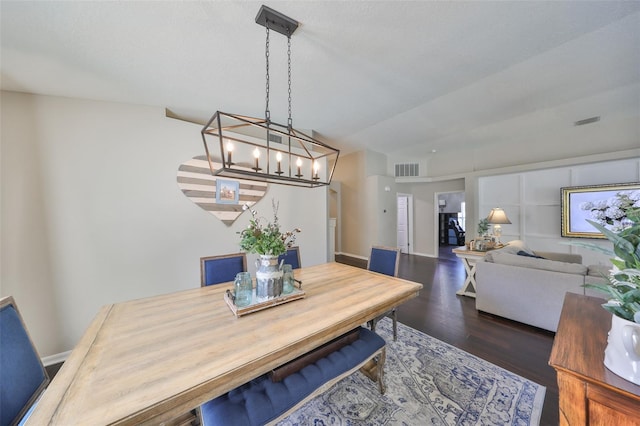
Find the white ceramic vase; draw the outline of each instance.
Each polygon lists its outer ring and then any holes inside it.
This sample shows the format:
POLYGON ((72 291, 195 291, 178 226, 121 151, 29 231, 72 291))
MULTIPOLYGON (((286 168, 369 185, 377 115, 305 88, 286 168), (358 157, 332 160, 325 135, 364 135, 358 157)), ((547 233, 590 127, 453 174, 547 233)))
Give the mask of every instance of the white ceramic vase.
POLYGON ((608 336, 608 344, 605 350, 605 354, 604 365, 611 371, 617 375, 635 384, 640 385, 640 324, 612 315, 612 326, 608 336))

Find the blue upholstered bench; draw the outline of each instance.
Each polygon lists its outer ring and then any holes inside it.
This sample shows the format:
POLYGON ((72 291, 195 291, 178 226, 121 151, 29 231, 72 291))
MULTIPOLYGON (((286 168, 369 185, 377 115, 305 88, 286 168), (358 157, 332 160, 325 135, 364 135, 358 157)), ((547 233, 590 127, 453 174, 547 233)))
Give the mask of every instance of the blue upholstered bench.
POLYGON ((381 393, 384 393, 383 374, 383 367, 385 359, 385 340, 373 332, 361 327, 357 331, 357 339, 278 381, 274 382, 268 373, 263 375, 227 393, 204 404, 200 408, 201 419, 204 426, 222 425, 227 426, 262 425, 274 423, 290 414, 299 406, 330 387, 338 381, 359 369, 373 381, 377 381, 381 393))

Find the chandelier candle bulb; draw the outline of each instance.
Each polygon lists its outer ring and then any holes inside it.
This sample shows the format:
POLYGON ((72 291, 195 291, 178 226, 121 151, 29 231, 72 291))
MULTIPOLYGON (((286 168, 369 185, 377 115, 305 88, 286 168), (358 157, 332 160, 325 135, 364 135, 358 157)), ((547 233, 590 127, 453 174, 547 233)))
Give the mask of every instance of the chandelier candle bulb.
POLYGON ((253 169, 257 172, 261 170, 261 169, 259 166, 259 162, 260 152, 258 148, 256 147, 253 152, 253 155, 255 159, 255 166, 253 169))
POLYGON ((301 171, 302 161, 300 158, 297 158, 296 164, 297 166, 297 172, 296 177, 298 177, 298 178, 302 177, 301 171))
POLYGON ((314 161, 313 165, 313 169, 314 173, 313 178, 314 180, 318 180, 319 178, 318 174, 320 166, 318 162, 319 161, 314 161))
POLYGON ((234 148, 233 144, 229 141, 228 141, 226 146, 227 150, 227 162, 229 165, 233 165, 232 158, 232 153, 234 148))
POLYGON ((281 174, 283 173, 281 169, 282 154, 279 151, 276 155, 277 165, 277 169, 276 174, 280 175, 281 174))

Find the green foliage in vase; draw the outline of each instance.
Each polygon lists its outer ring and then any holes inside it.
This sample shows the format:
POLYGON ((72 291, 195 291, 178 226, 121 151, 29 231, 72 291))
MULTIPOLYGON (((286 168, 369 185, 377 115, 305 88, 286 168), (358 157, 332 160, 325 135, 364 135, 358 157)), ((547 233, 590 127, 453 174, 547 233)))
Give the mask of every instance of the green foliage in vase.
POLYGON ((240 232, 240 249, 249 253, 256 253, 262 255, 268 255, 277 256, 286 252, 287 248, 291 247, 295 242, 295 234, 302 231, 297 227, 293 231, 281 232, 278 217, 278 211, 279 203, 272 199, 272 204, 274 216, 273 222, 267 222, 264 218, 258 217, 257 211, 245 204, 242 210, 250 210, 252 217, 247 228, 240 232))
POLYGON ((592 225, 607 237, 613 244, 613 250, 592 244, 578 243, 573 244, 589 248, 615 257, 611 259, 614 267, 608 277, 608 283, 603 285, 585 284, 586 287, 594 288, 606 294, 609 299, 606 303, 602 305, 605 309, 615 315, 630 321, 640 323, 640 208, 631 208, 625 212, 630 225, 618 232, 615 232, 596 222, 589 220, 592 225))
POLYGON ((478 224, 477 231, 479 236, 482 236, 486 234, 488 230, 490 225, 489 224, 488 219, 485 218, 480 220, 478 224))

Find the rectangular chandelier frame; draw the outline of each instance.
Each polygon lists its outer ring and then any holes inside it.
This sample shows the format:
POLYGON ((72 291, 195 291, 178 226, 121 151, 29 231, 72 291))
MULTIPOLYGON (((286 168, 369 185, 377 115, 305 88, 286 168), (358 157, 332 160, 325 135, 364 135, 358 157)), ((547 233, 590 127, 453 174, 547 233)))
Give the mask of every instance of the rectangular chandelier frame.
POLYGON ((214 176, 312 188, 329 185, 333 176, 340 151, 300 131, 262 118, 256 118, 217 111, 203 128, 201 132, 207 158, 211 172, 214 176))

